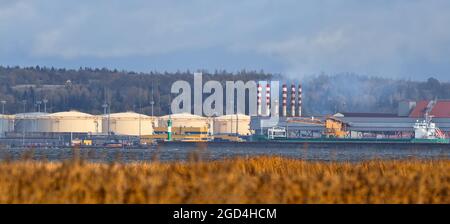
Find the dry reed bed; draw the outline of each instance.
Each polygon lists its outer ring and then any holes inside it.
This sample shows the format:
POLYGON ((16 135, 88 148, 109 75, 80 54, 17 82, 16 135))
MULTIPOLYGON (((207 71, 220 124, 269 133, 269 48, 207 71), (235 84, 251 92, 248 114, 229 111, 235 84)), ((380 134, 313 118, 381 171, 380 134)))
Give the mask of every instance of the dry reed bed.
POLYGON ((0 163, 0 203, 446 203, 450 203, 450 160, 422 161, 418 160, 396 161, 371 161, 356 163, 336 163, 312 162, 276 157, 256 157, 204 162, 200 161, 162 163, 158 162, 125 164, 121 163, 105 164, 88 163, 81 161, 60 162, 56 163, 28 161, 0 163))

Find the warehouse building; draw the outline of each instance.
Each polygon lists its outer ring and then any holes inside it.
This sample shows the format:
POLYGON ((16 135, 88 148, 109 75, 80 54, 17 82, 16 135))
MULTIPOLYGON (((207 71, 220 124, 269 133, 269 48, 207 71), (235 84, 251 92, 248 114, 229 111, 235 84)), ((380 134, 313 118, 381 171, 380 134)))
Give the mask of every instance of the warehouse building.
MULTIPOLYGON (((385 113, 350 113, 344 112, 333 114, 334 117, 344 122, 347 126, 346 128, 349 132, 351 137, 405 137, 412 136, 414 132, 414 124, 425 119, 426 114, 430 115, 433 121, 439 129, 450 135, 450 100, 437 100, 435 101, 407 101, 399 103, 398 113, 393 114, 385 113)), ((286 121, 290 118, 284 117, 280 117, 275 120, 263 117, 251 117, 251 129, 259 134, 263 134, 267 133, 267 129, 271 127, 283 127, 292 135, 297 137, 308 136, 314 136, 314 133, 321 133, 325 130, 323 126, 309 123, 290 123, 286 121)), ((315 119, 324 120, 323 116, 317 116, 315 119)))
POLYGON ((409 117, 414 118, 424 118, 426 113, 435 118, 450 118, 450 100, 434 100, 430 101, 422 100, 423 101, 418 101, 414 107, 411 110, 409 117))

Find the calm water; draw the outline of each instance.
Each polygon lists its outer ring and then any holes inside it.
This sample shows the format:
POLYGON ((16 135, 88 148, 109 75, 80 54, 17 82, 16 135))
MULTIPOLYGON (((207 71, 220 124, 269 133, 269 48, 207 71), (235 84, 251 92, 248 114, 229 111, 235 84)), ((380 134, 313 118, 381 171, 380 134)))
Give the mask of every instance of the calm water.
POLYGON ((349 161, 353 162, 374 159, 410 159, 414 158, 421 159, 450 159, 450 145, 365 145, 361 144, 345 145, 325 144, 327 145, 313 144, 288 144, 266 143, 253 144, 219 143, 214 144, 176 143, 172 143, 144 149, 107 149, 103 148, 85 149, 56 148, 50 149, 39 148, 33 149, 0 149, 0 160, 14 160, 26 158, 31 158, 35 160, 47 160, 52 161, 72 159, 77 156, 93 162, 102 162, 121 161, 125 162, 142 161, 151 161, 155 159, 162 161, 185 160, 196 158, 215 160, 220 159, 240 156, 247 157, 261 155, 274 155, 316 161, 349 161))

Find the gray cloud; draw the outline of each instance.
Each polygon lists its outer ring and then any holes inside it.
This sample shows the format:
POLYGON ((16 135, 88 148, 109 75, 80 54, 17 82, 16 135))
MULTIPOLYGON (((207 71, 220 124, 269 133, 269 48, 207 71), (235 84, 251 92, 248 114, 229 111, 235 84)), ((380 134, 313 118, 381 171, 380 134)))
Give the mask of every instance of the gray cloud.
MULTIPOLYGON (((420 77, 421 73, 413 70, 418 66, 411 66, 411 63, 428 63, 428 65, 439 65, 448 64, 450 51, 450 31, 446 28, 450 20, 449 8, 450 4, 442 1, 393 1, 393 4, 386 3, 386 7, 374 9, 372 5, 355 6, 351 11, 344 8, 352 8, 344 3, 341 8, 335 8, 334 16, 321 27, 311 33, 299 33, 291 35, 284 39, 266 43, 260 46, 261 52, 274 54, 285 59, 286 64, 290 67, 292 73, 312 74, 321 71, 330 73, 348 71, 372 75, 406 77, 420 77)), ((445 77, 447 70, 441 70, 441 77, 445 77)), ((433 66, 428 71, 433 72, 433 66)), ((427 71, 425 67, 421 72, 427 71)))
POLYGON ((33 1, 0 1, 0 60, 8 64, 34 64, 41 63, 68 66, 113 66, 118 61, 123 68, 132 70, 161 69, 171 70, 203 67, 209 69, 232 69, 246 68, 261 69, 293 76, 316 74, 323 72, 330 73, 351 72, 380 76, 423 79, 431 75, 446 79, 450 66, 450 31, 447 27, 450 22, 450 2, 443 0, 423 1, 419 0, 363 1, 350 0, 282 1, 264 1, 258 0, 213 2, 204 0, 184 1, 90 1, 84 0, 71 2, 51 0, 33 1))

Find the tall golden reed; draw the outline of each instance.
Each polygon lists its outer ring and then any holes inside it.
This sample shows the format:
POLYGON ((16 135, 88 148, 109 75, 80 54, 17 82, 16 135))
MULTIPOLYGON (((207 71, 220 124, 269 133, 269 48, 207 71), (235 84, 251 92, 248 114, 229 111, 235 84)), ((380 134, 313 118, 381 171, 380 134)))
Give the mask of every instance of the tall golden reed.
POLYGON ((446 203, 450 203, 450 161, 445 159, 432 161, 411 160, 391 161, 371 161, 355 163, 342 163, 310 162, 279 157, 257 157, 253 158, 237 158, 218 161, 163 162, 129 163, 89 163, 78 160, 62 162, 51 162, 21 161, 0 163, 0 203, 446 203))

